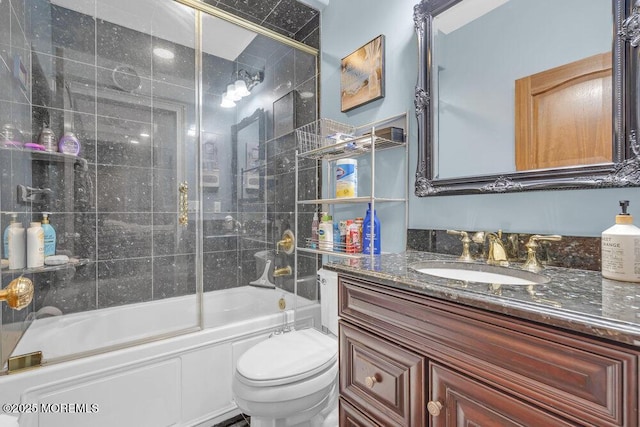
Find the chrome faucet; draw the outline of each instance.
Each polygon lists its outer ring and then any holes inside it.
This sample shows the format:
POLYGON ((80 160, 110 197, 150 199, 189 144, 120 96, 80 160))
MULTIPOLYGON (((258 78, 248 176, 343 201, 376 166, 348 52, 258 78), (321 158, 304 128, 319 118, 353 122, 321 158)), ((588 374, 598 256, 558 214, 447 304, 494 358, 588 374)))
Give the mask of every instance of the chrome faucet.
POLYGON ((225 218, 225 223, 226 227, 229 231, 233 231, 235 233, 240 233, 244 234, 245 232, 244 225, 233 217, 234 216, 228 215, 225 218))

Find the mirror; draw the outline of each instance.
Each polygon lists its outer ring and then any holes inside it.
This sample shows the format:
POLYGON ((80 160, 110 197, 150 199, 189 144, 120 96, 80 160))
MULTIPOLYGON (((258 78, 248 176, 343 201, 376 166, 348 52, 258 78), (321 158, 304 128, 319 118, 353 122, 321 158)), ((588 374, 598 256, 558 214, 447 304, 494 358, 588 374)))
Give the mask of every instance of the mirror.
POLYGON ((265 156, 264 152, 265 130, 265 117, 263 109, 256 109, 253 114, 244 118, 237 124, 232 126, 232 144, 235 148, 232 161, 236 177, 234 194, 239 203, 246 202, 257 202, 263 198, 265 169, 264 168, 265 156))
POLYGON ((419 197, 439 195, 497 193, 516 191, 640 186, 640 150, 636 141, 637 101, 635 80, 638 76, 635 50, 640 41, 640 6, 630 7, 625 0, 592 0, 586 3, 580 0, 423 0, 413 8, 415 28, 418 37, 419 69, 414 101, 418 126, 418 160, 414 193, 419 197))

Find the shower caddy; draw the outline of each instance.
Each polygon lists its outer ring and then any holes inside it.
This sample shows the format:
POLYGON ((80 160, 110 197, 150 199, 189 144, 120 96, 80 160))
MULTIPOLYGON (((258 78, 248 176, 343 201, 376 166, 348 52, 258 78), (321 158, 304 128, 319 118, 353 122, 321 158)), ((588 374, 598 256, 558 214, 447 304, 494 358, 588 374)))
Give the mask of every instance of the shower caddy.
MULTIPOLYGON (((339 204, 360 204, 364 206, 370 202, 372 212, 378 203, 401 205, 405 230, 408 224, 408 185, 404 185, 403 192, 399 197, 379 197, 376 192, 376 165, 376 154, 381 151, 392 149, 405 149, 403 165, 398 165, 397 173, 402 177, 408 177, 408 148, 406 142, 408 131, 408 116, 406 112, 392 117, 361 126, 353 126, 326 119, 320 119, 296 129, 296 140, 297 144, 295 165, 296 179, 295 229, 296 243, 295 261, 298 266, 298 252, 356 259, 361 258, 374 258, 374 254, 347 253, 344 247, 331 251, 319 249, 318 242, 311 241, 310 220, 307 229, 300 227, 300 208, 305 205, 319 206, 335 218, 334 214, 335 206, 339 204), (345 158, 362 158, 367 155, 370 160, 370 177, 369 194, 364 196, 341 198, 300 199, 299 188, 299 179, 300 163, 308 159, 319 161, 328 173, 323 173, 322 188, 327 189, 326 194, 335 194, 335 184, 332 173, 337 160, 345 158), (401 138, 387 132, 383 138, 377 129, 391 127, 402 130, 401 138), (353 135, 353 138, 341 140, 335 143, 328 136, 338 134, 353 135)), ((384 236, 392 232, 383 220, 381 228, 384 243, 384 236)), ((406 247, 406 236, 402 248, 406 247)))

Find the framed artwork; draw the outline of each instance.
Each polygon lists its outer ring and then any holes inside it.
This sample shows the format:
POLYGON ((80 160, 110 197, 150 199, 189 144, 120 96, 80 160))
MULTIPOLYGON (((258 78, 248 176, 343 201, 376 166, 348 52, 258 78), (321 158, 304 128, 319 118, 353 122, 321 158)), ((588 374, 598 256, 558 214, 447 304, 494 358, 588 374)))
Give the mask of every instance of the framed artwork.
POLYGON ((345 112, 370 102, 384 97, 384 35, 380 35, 341 60, 341 111, 345 112))

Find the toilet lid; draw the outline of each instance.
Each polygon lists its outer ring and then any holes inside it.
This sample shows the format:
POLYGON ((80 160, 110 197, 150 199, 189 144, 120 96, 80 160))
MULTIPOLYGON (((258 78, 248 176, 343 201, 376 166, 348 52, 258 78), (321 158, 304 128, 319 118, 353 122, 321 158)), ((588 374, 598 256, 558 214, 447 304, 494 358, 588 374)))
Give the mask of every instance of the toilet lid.
POLYGON ((290 332, 270 338, 261 342, 250 349, 241 356, 237 364, 237 370, 245 379, 265 385, 301 380, 318 372, 337 361, 337 344, 336 340, 314 329, 309 329, 290 332))

